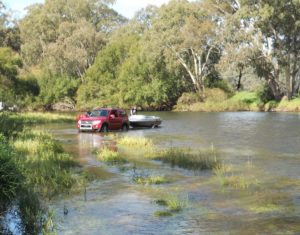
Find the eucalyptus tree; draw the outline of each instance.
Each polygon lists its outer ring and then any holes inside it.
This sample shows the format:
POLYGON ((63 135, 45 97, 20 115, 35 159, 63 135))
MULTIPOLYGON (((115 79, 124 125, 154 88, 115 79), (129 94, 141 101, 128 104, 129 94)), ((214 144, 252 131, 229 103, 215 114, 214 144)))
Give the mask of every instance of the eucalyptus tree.
MULTIPOLYGON (((239 56, 235 56, 242 62, 242 68, 247 64, 252 66, 255 70, 257 75, 265 79, 275 99, 280 100, 285 93, 290 100, 297 92, 299 88, 299 83, 297 80, 297 73, 299 73, 300 64, 299 60, 300 34, 300 0, 289 0, 285 1, 277 0, 256 0, 252 1, 240 0, 230 0, 220 1, 228 7, 226 11, 216 4, 219 0, 207 0, 214 3, 211 5, 223 13, 228 24, 225 30, 231 31, 232 37, 228 40, 232 46, 236 45, 234 53, 240 51, 239 56), (281 77, 286 78, 283 83, 281 77)), ((241 65, 239 61, 232 60, 237 66, 241 65)))
POLYGON ((46 0, 44 4, 36 4, 28 8, 28 13, 20 23, 22 43, 22 55, 27 65, 39 65, 44 64, 53 74, 73 76, 82 78, 85 71, 93 62, 99 49, 104 46, 109 34, 122 23, 126 20, 110 8, 108 4, 114 2, 105 0, 46 0))
POLYGON ((18 81, 18 70, 22 67, 22 63, 21 59, 17 53, 15 52, 10 48, 0 47, 0 101, 11 102, 13 102, 15 97, 14 96, 15 92, 14 91, 16 85, 18 81))
POLYGON ((18 52, 20 49, 21 42, 20 37, 20 33, 18 25, 16 21, 13 16, 13 12, 12 12, 6 8, 6 7, 1 0, 0 3, 0 46, 3 47, 9 47, 18 52))
POLYGON ((297 76, 296 76, 300 69, 300 0, 288 0, 284 1, 278 0, 261 0, 253 4, 247 4, 248 11, 245 12, 254 20, 254 28, 256 28, 257 39, 260 40, 263 46, 257 53, 257 58, 254 62, 258 72, 267 79, 276 99, 279 100, 282 90, 290 100, 294 96, 299 88, 299 84, 296 80, 297 76), (284 87, 280 87, 279 82, 280 73, 285 77, 285 83, 284 87))
POLYGON ((203 7, 202 3, 196 2, 189 2, 185 0, 173 0, 159 9, 158 16, 154 20, 152 30, 154 36, 161 48, 160 50, 164 50, 166 55, 171 56, 175 56, 180 64, 185 70, 187 75, 184 77, 189 79, 193 85, 195 90, 201 94, 204 98, 205 82, 210 75, 214 72, 214 64, 219 60, 220 50, 216 38, 216 31, 217 23, 212 15, 203 7))

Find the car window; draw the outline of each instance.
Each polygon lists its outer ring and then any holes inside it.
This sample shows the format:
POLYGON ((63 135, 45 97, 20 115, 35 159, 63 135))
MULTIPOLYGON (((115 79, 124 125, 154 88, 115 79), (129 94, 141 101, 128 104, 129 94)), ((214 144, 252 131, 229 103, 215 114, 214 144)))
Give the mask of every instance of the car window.
POLYGON ((100 117, 98 116, 103 117, 107 117, 108 115, 108 110, 94 110, 90 113, 90 117, 100 117))
POLYGON ((118 117, 118 113, 117 110, 112 110, 111 113, 111 115, 115 115, 113 116, 118 117))
POLYGON ((127 116, 126 115, 126 112, 123 110, 118 111, 120 112, 120 116, 123 117, 127 116))

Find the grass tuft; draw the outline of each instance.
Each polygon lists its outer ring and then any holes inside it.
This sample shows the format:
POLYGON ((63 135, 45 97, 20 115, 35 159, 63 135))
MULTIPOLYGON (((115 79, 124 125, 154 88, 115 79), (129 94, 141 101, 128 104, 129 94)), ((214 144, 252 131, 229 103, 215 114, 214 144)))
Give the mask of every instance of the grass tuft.
POLYGON ((121 164, 126 163, 126 162, 125 158, 121 157, 119 153, 119 152, 108 149, 110 148, 105 147, 101 149, 98 154, 98 159, 101 161, 112 164, 121 164))
POLYGON ((162 184, 170 182, 164 177, 162 176, 153 176, 145 177, 141 176, 137 176, 132 180, 138 184, 162 184))
POLYGON ((122 145, 126 147, 132 147, 139 148, 137 147, 144 148, 153 148, 153 143, 151 139, 143 138, 145 137, 139 138, 141 137, 134 137, 126 136, 118 140, 118 144, 122 145))
POLYGON ((168 195, 164 198, 166 199, 160 199, 156 200, 156 203, 159 205, 166 206, 169 210, 171 212, 178 212, 180 211, 187 206, 187 199, 180 198, 179 196, 175 195, 168 195))
POLYGON ((154 214, 155 217, 163 217, 172 216, 172 213, 169 211, 156 211, 154 214))
POLYGON ((155 155, 154 159, 163 161, 165 163, 170 163, 173 167, 176 166, 188 169, 195 170, 210 170, 215 168, 220 165, 220 161, 219 161, 216 153, 214 150, 204 151, 199 151, 195 153, 191 153, 190 151, 180 149, 173 148, 160 152, 161 153, 156 156, 155 155))

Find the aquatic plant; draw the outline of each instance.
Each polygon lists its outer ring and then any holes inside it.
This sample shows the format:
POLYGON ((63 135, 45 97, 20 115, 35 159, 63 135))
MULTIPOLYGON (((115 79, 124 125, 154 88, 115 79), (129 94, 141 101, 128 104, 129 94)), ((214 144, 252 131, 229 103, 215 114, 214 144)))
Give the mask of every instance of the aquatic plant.
POLYGON ((142 137, 135 137, 125 136, 118 140, 118 144, 123 145, 123 146, 133 148, 131 147, 138 148, 144 148, 142 149, 149 148, 153 148, 154 146, 154 145, 151 139, 146 138, 142 137))
POLYGON ((166 206, 170 212, 178 212, 180 211, 187 206, 187 204, 188 200, 186 198, 180 197, 176 195, 170 194, 166 195, 165 195, 164 199, 160 199, 156 200, 156 203, 159 205, 166 206))
POLYGON ((161 184, 169 182, 168 179, 167 179, 163 176, 135 176, 133 179, 133 181, 139 184, 161 184))
POLYGON ((23 170, 24 173, 29 184, 34 185, 35 189, 45 197, 51 197, 59 192, 66 192, 78 181, 70 168, 77 166, 71 156, 63 152, 62 146, 48 134, 44 132, 37 132, 25 131, 25 133, 21 133, 19 139, 16 139, 13 143, 15 150, 18 154, 18 163, 23 170))
POLYGON ((171 212, 166 210, 167 211, 156 211, 154 214, 155 217, 161 217, 172 216, 173 214, 171 212))
POLYGON ((19 167, 14 160, 14 154, 13 150, 9 145, 5 137, 0 134, 0 190, 0 215, 7 205, 15 199, 18 193, 21 189, 24 182, 23 176, 19 167))
POLYGON ((154 159, 163 161, 165 163, 170 163, 173 167, 176 166, 192 170, 201 170, 212 169, 220 165, 220 161, 218 159, 217 154, 214 149, 206 151, 191 152, 188 150, 173 148, 172 148, 160 152, 158 155, 153 157, 154 159))
MULTIPOLYGON (((234 166, 230 165, 223 164, 213 169, 213 171, 217 180, 223 188, 224 187, 231 187, 237 189, 243 190, 247 190, 251 187, 257 186, 259 185, 259 181, 252 175, 248 175, 246 171, 242 172, 244 173, 242 174, 238 172, 234 172, 233 167, 234 166)), ((254 167, 252 163, 247 162, 246 165, 246 169, 253 169, 254 167)))
POLYGON ((277 211, 278 212, 288 211, 291 207, 292 202, 287 193, 277 190, 266 189, 266 190, 257 191, 253 196, 253 199, 248 207, 250 211, 252 211, 256 213, 265 213, 277 211))
POLYGON ((112 164, 121 164, 126 162, 125 158, 124 158, 121 156, 120 156, 119 152, 115 151, 112 150, 107 147, 103 147, 99 152, 98 155, 98 159, 101 161, 112 164))

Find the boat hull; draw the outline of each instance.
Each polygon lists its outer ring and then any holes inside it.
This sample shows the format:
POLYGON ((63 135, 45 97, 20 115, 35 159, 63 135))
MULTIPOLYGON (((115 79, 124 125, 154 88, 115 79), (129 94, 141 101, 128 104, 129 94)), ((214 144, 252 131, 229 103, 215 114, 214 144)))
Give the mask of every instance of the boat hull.
POLYGON ((146 128, 158 127, 161 123, 161 121, 130 121, 130 125, 133 127, 148 127, 146 128))
POLYGON ((155 116, 136 115, 135 115, 133 115, 129 117, 129 120, 130 126, 134 127, 145 128, 149 128, 158 127, 161 123, 162 122, 160 118, 155 116))

